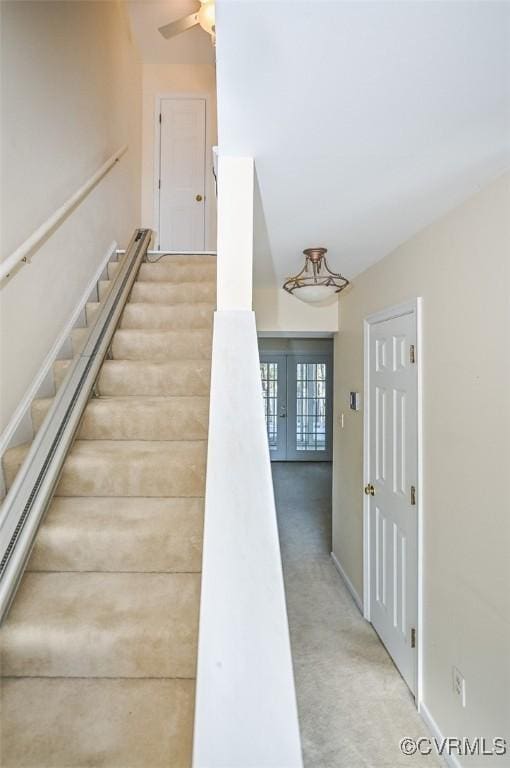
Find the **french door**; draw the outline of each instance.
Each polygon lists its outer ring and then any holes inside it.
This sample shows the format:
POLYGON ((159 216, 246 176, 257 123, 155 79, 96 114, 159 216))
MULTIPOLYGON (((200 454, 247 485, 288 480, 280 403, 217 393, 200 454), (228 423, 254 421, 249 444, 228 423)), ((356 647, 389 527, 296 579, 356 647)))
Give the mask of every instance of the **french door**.
POLYGON ((331 461, 332 407, 332 363, 330 355, 263 354, 260 362, 264 404, 271 460, 314 461, 331 461))

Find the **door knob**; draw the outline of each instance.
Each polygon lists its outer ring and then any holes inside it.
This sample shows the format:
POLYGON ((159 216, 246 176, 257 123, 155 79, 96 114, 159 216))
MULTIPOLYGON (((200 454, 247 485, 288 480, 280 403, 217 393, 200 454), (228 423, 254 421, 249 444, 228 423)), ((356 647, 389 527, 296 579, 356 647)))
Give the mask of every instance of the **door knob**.
POLYGON ((374 496, 375 494, 375 490, 374 486, 370 483, 369 484, 365 486, 364 491, 366 495, 369 495, 374 496))
POLYGON ((202 195, 198 194, 197 194, 195 198, 195 199, 197 202, 201 202, 203 198, 202 195))

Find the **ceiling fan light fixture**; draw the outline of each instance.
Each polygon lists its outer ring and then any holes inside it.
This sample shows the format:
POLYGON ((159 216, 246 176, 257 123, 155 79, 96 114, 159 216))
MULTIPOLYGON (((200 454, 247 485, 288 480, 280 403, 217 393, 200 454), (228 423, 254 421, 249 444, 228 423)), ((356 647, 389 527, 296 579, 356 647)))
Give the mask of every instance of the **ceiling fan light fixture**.
POLYGON ((349 285, 349 281, 339 273, 335 273, 330 270, 325 255, 328 249, 321 247, 304 249, 305 261, 303 269, 296 275, 287 279, 283 285, 284 290, 303 301, 311 304, 325 303, 349 285))
POLYGON ((200 0, 201 6, 197 14, 197 21, 204 30, 213 37, 215 37, 215 5, 214 0, 200 0))

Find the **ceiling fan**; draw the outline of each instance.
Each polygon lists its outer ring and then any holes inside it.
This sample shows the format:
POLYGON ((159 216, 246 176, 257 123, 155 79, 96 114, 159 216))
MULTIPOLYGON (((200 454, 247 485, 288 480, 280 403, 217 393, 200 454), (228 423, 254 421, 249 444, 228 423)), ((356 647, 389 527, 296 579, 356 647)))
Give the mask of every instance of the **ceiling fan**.
POLYGON ((214 0, 199 0, 200 4, 193 13, 163 26, 159 27, 159 31, 167 40, 198 25, 202 27, 207 33, 211 35, 213 43, 215 42, 215 9, 214 0))

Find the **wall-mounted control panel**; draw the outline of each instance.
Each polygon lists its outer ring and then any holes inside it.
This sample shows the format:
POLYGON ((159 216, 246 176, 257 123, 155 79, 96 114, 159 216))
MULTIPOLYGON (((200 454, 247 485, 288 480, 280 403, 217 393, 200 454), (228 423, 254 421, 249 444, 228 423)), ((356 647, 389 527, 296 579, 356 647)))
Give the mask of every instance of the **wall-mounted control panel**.
POLYGON ((360 393, 351 391, 350 394, 349 401, 350 409, 354 411, 359 411, 360 409, 360 393))

